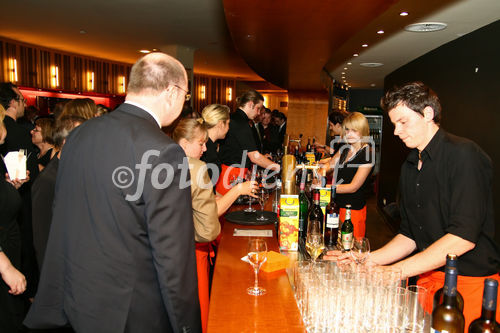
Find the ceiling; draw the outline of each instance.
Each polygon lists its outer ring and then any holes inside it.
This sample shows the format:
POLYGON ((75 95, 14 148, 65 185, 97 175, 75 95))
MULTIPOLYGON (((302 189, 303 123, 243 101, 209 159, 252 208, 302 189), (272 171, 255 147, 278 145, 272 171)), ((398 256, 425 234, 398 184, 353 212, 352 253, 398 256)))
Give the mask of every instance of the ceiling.
POLYGON ((297 0, 278 1, 260 0, 245 1, 241 0, 94 0, 78 1, 56 0, 19 0, 3 2, 2 10, 5 14, 0 21, 0 36, 60 50, 128 63, 133 63, 141 55, 138 51, 142 49, 166 49, 174 44, 194 49, 194 73, 233 77, 245 81, 266 81, 285 89, 321 90, 324 82, 329 76, 342 83, 344 75, 347 84, 354 88, 382 88, 384 77, 392 71, 437 47, 488 24, 500 19, 500 0, 312 0, 307 1, 297 0), (404 32, 405 25, 422 21, 442 22, 448 25, 444 30, 428 33, 404 32), (364 62, 384 64, 380 67, 368 68, 359 65, 364 62), (406 10, 410 15, 403 17, 398 14, 406 10), (384 30, 384 34, 376 34, 380 30, 384 30), (360 47, 366 43, 368 47, 360 47))

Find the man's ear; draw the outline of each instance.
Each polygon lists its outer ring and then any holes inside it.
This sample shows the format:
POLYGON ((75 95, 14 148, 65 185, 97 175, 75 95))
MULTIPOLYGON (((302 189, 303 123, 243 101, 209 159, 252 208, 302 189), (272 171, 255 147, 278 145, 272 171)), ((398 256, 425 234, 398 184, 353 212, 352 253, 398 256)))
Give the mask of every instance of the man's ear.
POLYGON ((426 106, 423 110, 423 114, 425 119, 429 121, 432 121, 434 118, 434 111, 432 107, 428 106, 426 106))

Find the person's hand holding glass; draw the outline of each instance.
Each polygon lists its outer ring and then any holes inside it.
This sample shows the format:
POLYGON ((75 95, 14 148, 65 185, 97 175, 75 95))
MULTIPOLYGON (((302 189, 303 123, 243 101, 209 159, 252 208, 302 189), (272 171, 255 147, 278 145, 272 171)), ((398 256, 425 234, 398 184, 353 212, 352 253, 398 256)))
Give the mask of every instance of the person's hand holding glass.
POLYGON ((351 249, 350 253, 354 261, 358 264, 363 264, 366 260, 367 259, 370 252, 370 246, 368 238, 362 237, 354 237, 353 243, 353 247, 351 249))
POLYGON ((316 220, 310 220, 308 224, 308 228, 306 238, 306 248, 313 262, 321 255, 325 247, 324 242, 320 221, 316 220))
POLYGON ((248 243, 248 259, 254 270, 255 277, 254 282, 254 286, 247 288, 247 293, 251 295, 257 296, 265 294, 266 290, 263 288, 258 286, 258 273, 260 268, 267 258, 267 245, 264 239, 258 238, 251 238, 248 243))

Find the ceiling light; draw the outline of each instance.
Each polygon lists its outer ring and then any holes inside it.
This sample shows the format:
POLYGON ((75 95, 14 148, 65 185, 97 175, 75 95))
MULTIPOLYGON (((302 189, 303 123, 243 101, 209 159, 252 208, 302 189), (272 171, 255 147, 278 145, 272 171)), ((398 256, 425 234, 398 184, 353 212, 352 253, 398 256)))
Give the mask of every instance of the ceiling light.
POLYGON ((410 13, 404 11, 400 13, 400 16, 408 16, 409 14, 410 13))
POLYGON ((372 87, 374 87, 377 86, 373 83, 369 85, 372 87))
POLYGON ((384 34, 384 30, 380 30, 376 32, 378 33, 376 34, 384 34))
POLYGON ((343 74, 345 74, 345 72, 340 73, 343 74))
POLYGON ((151 51, 144 49, 138 51, 141 53, 142 53, 146 54, 151 52, 151 51))
POLYGON ((347 65, 352 65, 352 62, 348 62, 347 65))
POLYGON ((356 53, 352 55, 354 56, 355 57, 359 56, 360 55, 356 53))
POLYGON ((86 34, 87 32, 86 31, 82 29, 82 30, 79 31, 80 34, 86 34))
POLYGON ((345 67, 344 66, 344 70, 347 70, 349 68, 345 67))
POLYGON ((364 48, 368 47, 368 44, 362 44, 362 47, 366 47, 364 48))
POLYGON ((367 62, 365 63, 361 63, 360 66, 372 68, 383 66, 383 63, 371 62, 367 62))
POLYGON ((421 22, 423 23, 419 23, 411 24, 403 28, 407 31, 412 32, 430 32, 439 31, 445 29, 447 26, 447 24, 439 22, 421 22))

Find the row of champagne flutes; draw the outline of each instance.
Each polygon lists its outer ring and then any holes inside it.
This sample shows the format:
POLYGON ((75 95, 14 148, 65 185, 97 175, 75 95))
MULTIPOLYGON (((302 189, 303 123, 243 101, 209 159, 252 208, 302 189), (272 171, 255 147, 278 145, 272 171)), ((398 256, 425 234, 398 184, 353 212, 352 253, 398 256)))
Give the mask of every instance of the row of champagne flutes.
POLYGON ((368 267, 360 265, 338 265, 334 262, 323 261, 313 262, 303 262, 295 263, 294 272, 294 283, 296 300, 308 332, 354 332, 358 333, 387 332, 428 332, 427 323, 430 318, 423 310, 423 301, 425 297, 426 289, 417 286, 401 287, 405 284, 401 279, 401 271, 393 268, 377 266, 368 267))

